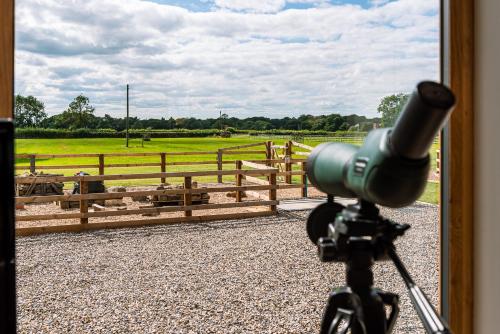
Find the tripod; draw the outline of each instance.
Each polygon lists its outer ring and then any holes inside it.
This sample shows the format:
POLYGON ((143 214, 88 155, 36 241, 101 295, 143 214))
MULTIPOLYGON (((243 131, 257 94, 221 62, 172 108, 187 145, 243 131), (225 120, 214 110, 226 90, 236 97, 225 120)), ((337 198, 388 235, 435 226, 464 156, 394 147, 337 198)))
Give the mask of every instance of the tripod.
POLYGON ((362 200, 355 204, 344 207, 333 201, 333 197, 329 196, 329 201, 317 207, 309 216, 307 228, 310 238, 317 243, 319 259, 324 262, 342 262, 346 264, 346 286, 336 289, 330 293, 321 324, 320 334, 343 333, 362 334, 383 334, 392 332, 399 312, 399 296, 373 287, 373 275, 372 266, 375 261, 392 260, 403 279, 408 290, 413 304, 427 332, 437 334, 451 333, 445 321, 441 318, 423 293, 414 282, 396 252, 393 242, 411 227, 406 224, 398 224, 380 216, 378 208, 372 203, 362 200), (386 315, 386 308, 390 309, 389 316, 386 315))

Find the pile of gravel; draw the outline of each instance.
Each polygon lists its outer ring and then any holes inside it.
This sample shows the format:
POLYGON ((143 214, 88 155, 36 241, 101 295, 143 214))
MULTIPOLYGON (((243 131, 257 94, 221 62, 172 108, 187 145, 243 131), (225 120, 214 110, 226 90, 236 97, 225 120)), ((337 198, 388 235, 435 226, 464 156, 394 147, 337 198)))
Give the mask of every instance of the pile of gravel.
MULTIPOLYGON (((343 285, 344 269, 341 264, 323 264, 318 261, 315 249, 306 237, 304 222, 307 212, 281 213, 275 217, 217 222, 89 232, 80 234, 61 234, 19 238, 17 243, 18 265, 18 309, 19 329, 20 333, 126 333, 317 333, 328 291, 333 287, 343 285)), ((416 281, 436 305, 438 286, 438 209, 434 206, 419 204, 408 208, 396 210, 383 210, 383 214, 397 221, 412 223, 412 228, 398 244, 399 252, 416 281)), ((403 283, 389 262, 377 264, 375 270, 377 287, 401 294, 401 313, 397 323, 396 333, 420 333, 424 332, 408 298, 403 283)))

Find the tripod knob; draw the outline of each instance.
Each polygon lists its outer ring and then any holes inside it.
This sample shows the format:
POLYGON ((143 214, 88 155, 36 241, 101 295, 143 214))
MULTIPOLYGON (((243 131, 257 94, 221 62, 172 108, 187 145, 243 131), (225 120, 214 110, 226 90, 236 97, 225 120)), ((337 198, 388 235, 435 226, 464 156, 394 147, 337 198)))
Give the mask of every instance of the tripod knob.
POLYGON ((320 237, 317 243, 318 249, 318 255, 321 262, 329 262, 336 261, 337 259, 337 245, 335 239, 328 237, 320 237))

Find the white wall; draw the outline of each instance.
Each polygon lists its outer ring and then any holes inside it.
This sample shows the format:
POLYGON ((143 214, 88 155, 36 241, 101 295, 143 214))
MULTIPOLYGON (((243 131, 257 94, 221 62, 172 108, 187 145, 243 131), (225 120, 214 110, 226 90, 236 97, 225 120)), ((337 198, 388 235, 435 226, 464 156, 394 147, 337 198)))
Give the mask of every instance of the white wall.
POLYGON ((496 0, 476 0, 475 25, 475 49, 475 154, 476 158, 475 167, 475 266, 474 299, 475 333, 500 333, 500 327, 500 1, 496 0))

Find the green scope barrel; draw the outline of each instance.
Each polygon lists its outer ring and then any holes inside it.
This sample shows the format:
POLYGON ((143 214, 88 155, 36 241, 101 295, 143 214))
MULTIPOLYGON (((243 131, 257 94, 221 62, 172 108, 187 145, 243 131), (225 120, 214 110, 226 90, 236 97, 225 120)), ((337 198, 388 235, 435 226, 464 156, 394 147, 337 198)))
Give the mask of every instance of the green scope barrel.
POLYGON ((454 94, 446 86, 434 82, 426 81, 418 84, 416 89, 412 94, 396 122, 394 128, 377 129, 370 132, 361 147, 353 145, 333 142, 318 145, 311 153, 307 161, 307 175, 312 184, 325 193, 337 196, 350 198, 357 197, 375 203, 390 207, 402 207, 412 203, 424 192, 430 166, 429 150, 435 137, 443 126, 450 113, 455 102, 454 94))

